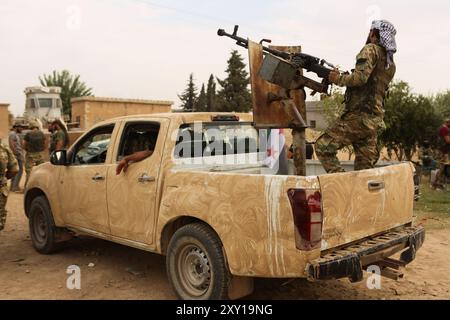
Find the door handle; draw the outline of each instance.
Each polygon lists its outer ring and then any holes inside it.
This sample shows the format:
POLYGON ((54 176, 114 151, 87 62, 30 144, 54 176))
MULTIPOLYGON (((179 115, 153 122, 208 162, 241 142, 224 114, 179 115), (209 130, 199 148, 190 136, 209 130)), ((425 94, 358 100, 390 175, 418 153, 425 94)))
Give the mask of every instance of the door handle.
POLYGON ((143 174, 138 178, 138 182, 141 183, 151 182, 156 181, 156 178, 151 176, 148 176, 148 175, 144 173, 145 174, 143 174))
POLYGON ((375 191, 379 190, 384 189, 385 185, 383 181, 369 181, 368 183, 368 187, 369 191, 375 191))
POLYGON ((101 181, 105 180, 105 177, 100 175, 101 174, 97 174, 91 178, 93 181, 101 181))

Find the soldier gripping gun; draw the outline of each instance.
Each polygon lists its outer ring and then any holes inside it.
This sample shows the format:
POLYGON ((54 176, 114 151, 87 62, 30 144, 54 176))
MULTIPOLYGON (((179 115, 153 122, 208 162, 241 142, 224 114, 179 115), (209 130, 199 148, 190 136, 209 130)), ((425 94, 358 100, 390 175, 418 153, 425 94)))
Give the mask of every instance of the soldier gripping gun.
MULTIPOLYGON (((264 80, 282 87, 289 90, 293 90, 307 87, 313 90, 313 95, 317 92, 324 93, 328 93, 330 84, 328 78, 330 72, 337 68, 325 60, 307 54, 299 53, 292 54, 267 47, 262 46, 263 53, 265 54, 265 58, 259 74, 264 80), (309 72, 315 73, 318 77, 323 79, 321 83, 301 75, 298 69, 303 69, 309 72)), ((235 25, 233 34, 226 33, 223 29, 219 29, 216 33, 220 36, 225 36, 236 40, 236 44, 248 49, 248 40, 238 36, 237 33, 239 26, 235 25)), ((264 38, 260 43, 266 42, 270 43, 272 41, 264 38)))

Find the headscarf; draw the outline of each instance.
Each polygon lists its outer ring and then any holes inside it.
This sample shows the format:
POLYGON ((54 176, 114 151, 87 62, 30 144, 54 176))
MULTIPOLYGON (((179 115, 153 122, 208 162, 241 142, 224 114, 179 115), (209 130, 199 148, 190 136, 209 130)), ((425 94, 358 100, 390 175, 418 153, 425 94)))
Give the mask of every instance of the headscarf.
POLYGON ((371 29, 375 29, 379 30, 380 36, 380 45, 386 49, 387 55, 387 60, 386 69, 394 62, 393 56, 397 51, 397 46, 395 38, 397 32, 393 24, 386 20, 376 20, 372 22, 371 29))

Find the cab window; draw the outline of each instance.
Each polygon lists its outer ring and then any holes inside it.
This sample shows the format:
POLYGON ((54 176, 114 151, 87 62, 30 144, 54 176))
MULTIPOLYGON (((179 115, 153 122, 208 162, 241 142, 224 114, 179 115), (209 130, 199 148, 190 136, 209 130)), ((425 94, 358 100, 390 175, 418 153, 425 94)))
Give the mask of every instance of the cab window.
POLYGON ((80 141, 76 146, 73 153, 72 162, 75 165, 84 165, 105 164, 107 152, 110 145, 112 133, 114 129, 114 125, 109 125, 101 127, 95 129, 80 141))
POLYGON ((144 150, 154 151, 158 137, 159 132, 160 128, 160 124, 155 122, 133 122, 126 124, 123 132, 118 152, 117 161, 119 161, 124 158, 124 157, 140 151, 146 151, 144 150))

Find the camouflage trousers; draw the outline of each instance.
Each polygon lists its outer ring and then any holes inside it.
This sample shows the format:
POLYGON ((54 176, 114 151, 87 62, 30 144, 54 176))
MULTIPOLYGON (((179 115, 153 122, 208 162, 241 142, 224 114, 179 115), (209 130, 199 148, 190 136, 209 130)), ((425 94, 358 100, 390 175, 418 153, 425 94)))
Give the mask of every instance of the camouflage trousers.
POLYGON ((450 160, 448 155, 446 155, 441 152, 437 152, 435 160, 439 163, 439 167, 438 172, 436 176, 436 178, 433 184, 433 187, 443 188, 443 187, 446 183, 447 178, 446 175, 446 165, 450 165, 450 160))
POLYGON ((25 187, 26 187, 33 167, 44 163, 44 161, 42 153, 27 153, 25 159, 25 164, 26 178, 25 187))
POLYGON ((6 188, 6 186, 4 187, 0 187, 0 231, 4 229, 6 221, 7 213, 6 209, 7 197, 7 189, 4 193, 2 189, 2 188, 6 188))
POLYGON ((352 146, 355 154, 354 170, 363 170, 373 168, 379 159, 380 151, 378 144, 378 133, 385 128, 384 122, 381 117, 359 112, 349 112, 342 116, 334 125, 329 128, 320 136, 316 142, 316 154, 327 173, 332 173, 345 172, 340 163, 337 157, 338 150, 348 146, 352 146))

